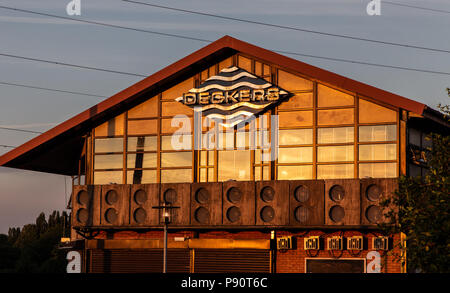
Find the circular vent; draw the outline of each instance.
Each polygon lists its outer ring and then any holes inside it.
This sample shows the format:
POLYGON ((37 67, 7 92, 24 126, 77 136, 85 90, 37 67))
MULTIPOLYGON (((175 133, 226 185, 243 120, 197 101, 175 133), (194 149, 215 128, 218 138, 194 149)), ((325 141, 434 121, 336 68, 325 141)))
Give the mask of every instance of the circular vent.
POLYGON ((83 190, 79 192, 77 196, 77 200, 79 204, 83 205, 87 205, 89 202, 89 193, 88 195, 87 191, 83 190))
POLYGON ((273 220, 275 216, 275 212, 273 208, 269 206, 266 206, 261 210, 260 215, 261 219, 265 222, 271 222, 273 220))
POLYGON ((140 205, 144 204, 147 200, 147 194, 144 190, 140 189, 136 191, 134 195, 134 201, 139 205, 140 205))
POLYGON ((137 209, 136 209, 133 216, 136 223, 144 223, 146 219, 147 215, 145 210, 143 208, 139 208, 137 209))
POLYGON ((377 201, 381 196, 382 192, 379 186, 375 184, 371 184, 373 185, 368 186, 366 192, 366 197, 371 201, 377 201))
POLYGON ((200 223, 203 224, 207 224, 209 221, 210 216, 209 212, 206 208, 202 207, 199 207, 195 212, 195 220, 200 223))
POLYGON ((115 190, 111 190, 107 192, 105 198, 107 204, 112 205, 116 203, 118 199, 118 195, 116 191, 115 190))
POLYGON ((170 188, 164 192, 164 193, 163 197, 165 202, 172 204, 174 204, 176 202, 177 198, 177 193, 174 189, 170 188))
POLYGON ((305 185, 301 185, 296 188, 294 193, 295 199, 299 202, 306 202, 309 198, 309 191, 308 187, 304 186, 305 185))
POLYGON ((334 205, 330 210, 329 215, 330 219, 334 222, 341 222, 343 219, 345 215, 345 211, 343 207, 338 205, 334 205))
POLYGON ((195 198, 198 203, 203 204, 207 203, 209 201, 210 195, 207 189, 203 188, 199 188, 196 193, 195 198))
POLYGON ((381 220, 382 216, 382 211, 380 207, 379 206, 371 205, 366 210, 366 217, 370 223, 377 223, 381 220))
POLYGON ((340 185, 335 185, 330 189, 329 193, 330 197, 333 201, 337 202, 341 201, 344 197, 345 196, 345 192, 344 188, 340 185))
POLYGON ((237 221, 241 218, 241 213, 239 208, 235 206, 228 208, 226 215, 228 220, 233 223, 237 221))
POLYGON ((274 189, 268 185, 261 190, 261 195, 260 193, 261 199, 265 202, 269 202, 273 201, 275 193, 274 189))
POLYGON ((236 203, 240 202, 240 201, 242 197, 242 193, 240 189, 236 187, 231 187, 227 192, 227 197, 228 201, 233 202, 231 203, 236 203))
POLYGON ((108 223, 112 224, 115 223, 118 217, 117 211, 113 208, 111 208, 107 210, 105 214, 105 219, 108 223))
POLYGON ((76 217, 78 222, 85 224, 88 222, 89 214, 88 210, 86 209, 78 209, 76 217))
POLYGON ((303 206, 298 206, 295 210, 295 214, 294 212, 295 218, 298 222, 303 223, 307 222, 309 216, 309 212, 307 207, 303 206))

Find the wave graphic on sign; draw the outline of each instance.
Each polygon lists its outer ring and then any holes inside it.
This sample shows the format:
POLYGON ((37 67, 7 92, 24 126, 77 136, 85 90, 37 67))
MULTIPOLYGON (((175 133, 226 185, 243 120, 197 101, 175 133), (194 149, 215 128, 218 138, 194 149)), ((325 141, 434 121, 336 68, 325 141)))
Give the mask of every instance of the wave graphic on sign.
POLYGON ((208 118, 216 120, 219 124, 225 127, 232 127, 264 111, 270 105, 290 95, 288 92, 236 66, 232 66, 221 70, 217 75, 208 78, 199 86, 190 90, 182 96, 174 99, 192 108, 197 112, 208 118))

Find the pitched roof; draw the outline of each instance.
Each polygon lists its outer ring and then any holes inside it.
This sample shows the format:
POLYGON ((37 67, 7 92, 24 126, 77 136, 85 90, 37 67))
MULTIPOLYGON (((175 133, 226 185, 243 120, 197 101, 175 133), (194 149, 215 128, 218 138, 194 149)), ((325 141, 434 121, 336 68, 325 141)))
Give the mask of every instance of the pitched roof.
POLYGON ((83 140, 82 135, 88 129, 96 126, 117 114, 126 107, 141 101, 144 95, 148 96, 152 91, 156 92, 173 85, 175 81, 184 76, 186 77, 193 72, 218 59, 224 59, 233 54, 239 52, 273 63, 292 71, 298 72, 309 77, 361 95, 366 96, 390 105, 420 114, 426 109, 426 105, 354 80, 342 76, 256 46, 228 36, 225 36, 172 64, 103 101, 14 149, 0 157, 0 166, 10 167, 68 175, 75 175, 77 171, 77 161, 81 152, 83 140))

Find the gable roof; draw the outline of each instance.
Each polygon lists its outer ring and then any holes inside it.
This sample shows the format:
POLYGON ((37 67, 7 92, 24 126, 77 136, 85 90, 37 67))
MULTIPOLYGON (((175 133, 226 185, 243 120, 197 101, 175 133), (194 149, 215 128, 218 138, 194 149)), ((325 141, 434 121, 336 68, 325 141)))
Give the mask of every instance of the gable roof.
POLYGON ((246 54, 312 78, 361 95, 369 97, 384 103, 422 115, 427 107, 426 105, 322 69, 242 41, 229 36, 225 36, 220 39, 204 47, 144 79, 38 136, 0 157, 0 166, 47 172, 74 176, 77 172, 77 162, 82 148, 83 140, 82 136, 87 130, 100 124, 117 114, 126 107, 137 104, 150 96, 149 94, 158 92, 174 85, 175 81, 183 77, 188 77, 192 72, 200 70, 212 62, 226 58, 238 52, 246 54))

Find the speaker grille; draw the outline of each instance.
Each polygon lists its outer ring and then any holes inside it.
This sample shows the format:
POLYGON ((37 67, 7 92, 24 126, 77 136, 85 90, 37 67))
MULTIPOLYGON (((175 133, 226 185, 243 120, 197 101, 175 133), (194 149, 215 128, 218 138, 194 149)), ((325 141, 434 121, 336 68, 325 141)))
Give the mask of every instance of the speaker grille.
POLYGON ((345 211, 343 207, 339 205, 334 205, 330 210, 329 215, 330 219, 334 222, 341 222, 345 216, 345 211))

